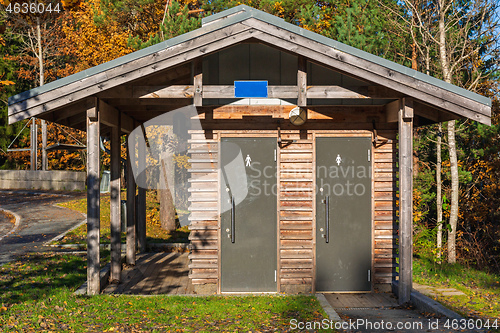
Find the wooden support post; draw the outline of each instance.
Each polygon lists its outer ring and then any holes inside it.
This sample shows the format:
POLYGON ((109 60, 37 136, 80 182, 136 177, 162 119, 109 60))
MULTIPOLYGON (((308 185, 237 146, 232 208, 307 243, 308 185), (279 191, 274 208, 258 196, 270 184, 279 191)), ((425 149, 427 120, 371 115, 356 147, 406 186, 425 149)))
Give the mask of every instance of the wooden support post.
MULTIPOLYGON (((135 142, 132 143, 134 148, 131 151, 129 146, 131 143, 129 140, 127 147, 127 183, 127 222, 126 245, 126 258, 127 264, 131 265, 135 265, 136 259, 136 217, 135 213, 136 199, 136 186, 135 179, 133 174, 132 157, 135 152, 135 142)), ((132 139, 129 134, 128 140, 132 139)))
POLYGON ((97 295, 100 291, 100 232, 100 195, 99 168, 100 162, 99 153, 99 146, 100 126, 98 116, 98 108, 97 99, 95 99, 95 104, 87 109, 87 203, 87 291, 88 295, 97 295))
POLYGON ((120 194, 121 190, 121 174, 120 170, 121 164, 121 145, 120 138, 121 134, 120 119, 119 113, 115 121, 115 125, 111 130, 111 164, 110 197, 110 211, 111 233, 111 272, 110 281, 120 281, 121 267, 121 198, 120 194))
POLYGON ((303 107, 307 106, 307 61, 305 57, 299 55, 298 60, 298 67, 297 78, 298 94, 297 105, 303 107))
POLYGON ((412 231, 413 213, 412 209, 413 175, 413 147, 412 143, 413 137, 413 100, 410 98, 402 98, 399 113, 399 190, 400 194, 399 213, 399 283, 398 287, 399 291, 399 304, 403 304, 410 301, 412 285, 412 231))
POLYGON ((48 161, 46 147, 47 149, 47 124, 45 120, 41 120, 42 134, 42 166, 41 166, 43 171, 47 171, 48 169, 48 161))
POLYGON ((32 171, 36 171, 37 169, 37 129, 36 118, 32 118, 31 128, 30 137, 30 152, 31 150, 30 159, 30 166, 32 171))
POLYGON ((203 103, 202 98, 203 91, 202 76, 202 58, 198 58, 194 60, 193 61, 193 84, 194 88, 193 103, 196 106, 202 106, 203 103))
MULTIPOLYGON (((140 252, 146 252, 146 189, 139 186, 138 191, 137 205, 137 209, 136 213, 138 245, 140 252)), ((139 170, 144 170, 144 166, 146 162, 146 153, 144 147, 139 147, 138 152, 138 156, 139 170)))

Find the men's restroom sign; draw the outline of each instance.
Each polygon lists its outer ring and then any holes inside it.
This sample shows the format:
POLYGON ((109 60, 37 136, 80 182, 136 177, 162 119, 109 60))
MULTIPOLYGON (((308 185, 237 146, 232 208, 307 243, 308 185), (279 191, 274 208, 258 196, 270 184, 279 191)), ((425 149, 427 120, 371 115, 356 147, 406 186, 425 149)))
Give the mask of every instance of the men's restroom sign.
POLYGON ((251 161, 252 161, 250 156, 248 153, 245 159, 245 165, 246 167, 250 167, 251 165, 251 161))

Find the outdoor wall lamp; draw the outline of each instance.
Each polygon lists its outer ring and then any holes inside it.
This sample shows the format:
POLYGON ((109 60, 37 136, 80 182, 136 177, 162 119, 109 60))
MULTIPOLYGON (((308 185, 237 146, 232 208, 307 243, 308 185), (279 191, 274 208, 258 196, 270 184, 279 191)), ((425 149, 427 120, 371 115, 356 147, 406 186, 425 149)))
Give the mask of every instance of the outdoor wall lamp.
POLYGON ((302 108, 297 106, 290 111, 289 115, 289 119, 292 124, 296 126, 298 126, 302 125, 306 122, 307 118, 307 112, 305 108, 302 108))

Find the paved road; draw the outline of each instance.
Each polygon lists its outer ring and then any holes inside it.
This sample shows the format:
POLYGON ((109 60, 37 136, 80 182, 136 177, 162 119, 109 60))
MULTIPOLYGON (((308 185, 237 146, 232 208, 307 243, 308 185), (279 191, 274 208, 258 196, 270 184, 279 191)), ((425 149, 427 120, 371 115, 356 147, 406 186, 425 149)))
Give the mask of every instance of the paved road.
MULTIPOLYGON (((78 192, 65 192, 16 190, 12 191, 8 190, 0 190, 0 208, 8 210, 13 212, 20 216, 20 223, 18 228, 14 232, 0 240, 0 265, 12 260, 17 256, 29 252, 38 251, 45 251, 52 248, 42 246, 42 244, 78 224, 84 220, 84 216, 78 212, 54 205, 57 203, 84 197, 86 193, 78 192)), ((5 218, 0 218, 0 238, 10 231, 14 225, 12 222, 5 218)))

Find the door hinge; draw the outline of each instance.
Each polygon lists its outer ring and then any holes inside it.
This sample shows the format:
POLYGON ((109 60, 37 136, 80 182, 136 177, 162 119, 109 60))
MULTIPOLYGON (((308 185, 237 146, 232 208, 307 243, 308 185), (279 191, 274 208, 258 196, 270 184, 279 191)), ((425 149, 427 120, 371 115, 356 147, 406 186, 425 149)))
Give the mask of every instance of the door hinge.
POLYGON ((368 162, 370 162, 371 158, 371 152, 372 151, 368 150, 368 162))
POLYGON ((368 270, 368 282, 371 282, 371 270, 368 270))
POLYGON ((277 281, 277 270, 275 270, 275 277, 274 278, 276 283, 277 281))
POLYGON ((276 163, 277 159, 277 149, 275 149, 274 152, 274 160, 276 163))

